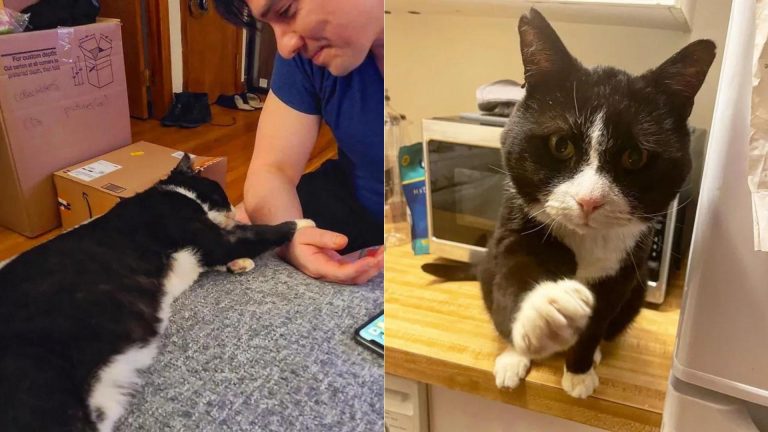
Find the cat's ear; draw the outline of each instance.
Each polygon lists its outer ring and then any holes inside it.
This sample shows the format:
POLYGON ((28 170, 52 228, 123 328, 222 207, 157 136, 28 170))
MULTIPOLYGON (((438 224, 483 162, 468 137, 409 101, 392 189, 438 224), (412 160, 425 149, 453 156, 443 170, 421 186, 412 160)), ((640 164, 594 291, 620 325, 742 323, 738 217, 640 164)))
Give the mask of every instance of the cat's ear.
POLYGON ((180 161, 174 169, 173 172, 176 173, 190 175, 194 174, 194 171, 191 158, 189 154, 185 152, 183 156, 180 161))
POLYGON ((702 39, 691 43, 676 53, 655 69, 649 71, 644 75, 651 79, 655 87, 670 97, 673 104, 682 111, 686 118, 690 115, 696 95, 700 89, 713 62, 716 54, 716 46, 713 41, 702 39))
POLYGON ((521 17, 518 24, 522 57, 524 68, 525 82, 528 87, 551 80, 562 81, 567 78, 578 64, 578 63, 568 51, 556 32, 540 12, 532 7, 529 12, 521 17))

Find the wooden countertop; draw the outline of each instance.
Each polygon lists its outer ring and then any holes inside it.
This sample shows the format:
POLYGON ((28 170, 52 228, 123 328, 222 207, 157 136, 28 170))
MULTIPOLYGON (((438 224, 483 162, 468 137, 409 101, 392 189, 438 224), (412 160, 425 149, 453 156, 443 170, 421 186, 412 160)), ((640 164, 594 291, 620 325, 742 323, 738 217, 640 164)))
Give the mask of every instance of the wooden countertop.
POLYGON ((385 296, 386 328, 385 369, 387 373, 477 395, 612 431, 659 431, 679 314, 679 307, 684 277, 681 271, 673 275, 667 299, 663 305, 645 307, 630 330, 615 342, 602 344, 603 361, 596 369, 601 383, 592 396, 584 400, 572 398, 563 391, 560 385, 564 363, 562 355, 540 362, 534 362, 528 378, 515 390, 498 390, 492 373, 495 357, 503 350, 504 342, 497 335, 483 304, 478 282, 441 282, 420 270, 421 264, 437 260, 433 255, 414 256, 409 245, 388 248, 385 257, 385 296))

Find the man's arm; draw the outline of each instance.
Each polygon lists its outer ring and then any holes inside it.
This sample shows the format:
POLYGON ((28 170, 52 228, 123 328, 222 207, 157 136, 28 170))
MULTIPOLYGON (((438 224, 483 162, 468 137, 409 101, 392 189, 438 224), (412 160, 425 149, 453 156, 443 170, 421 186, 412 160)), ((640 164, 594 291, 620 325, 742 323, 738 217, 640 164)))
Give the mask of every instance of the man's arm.
POLYGON ((321 117, 302 113, 291 108, 270 92, 267 97, 259 119, 259 125, 257 130, 254 151, 248 171, 244 189, 244 201, 246 212, 253 223, 272 224, 303 217, 296 189, 296 187, 316 141, 321 117))
MULTIPOLYGON (((252 223, 272 224, 302 218, 302 212, 296 189, 317 138, 320 122, 319 116, 305 114, 291 108, 270 92, 265 102, 259 121, 255 145, 244 188, 244 203, 247 214, 252 223)), ((373 257, 367 257, 351 262, 342 259, 336 251, 346 246, 348 240, 344 235, 316 228, 302 228, 296 234, 293 240, 283 252, 284 259, 308 275, 316 278, 339 283, 354 284, 363 283, 380 272, 383 267, 383 249, 373 257)))

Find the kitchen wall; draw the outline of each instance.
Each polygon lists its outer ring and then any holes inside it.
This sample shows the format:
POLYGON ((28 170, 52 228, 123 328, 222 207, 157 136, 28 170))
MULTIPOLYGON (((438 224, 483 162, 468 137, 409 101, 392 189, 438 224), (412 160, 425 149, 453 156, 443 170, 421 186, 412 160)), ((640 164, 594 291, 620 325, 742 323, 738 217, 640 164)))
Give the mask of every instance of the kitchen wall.
MULTIPOLYGON (((397 13, 385 15, 386 30, 385 83, 395 109, 407 115, 412 122, 409 132, 413 142, 421 139, 420 119, 434 116, 476 111, 475 89, 480 85, 500 79, 509 78, 522 82, 523 69, 520 57, 516 19, 397 13)), ((690 121, 692 125, 709 129, 713 111, 731 0, 698 0, 694 8, 691 33, 665 30, 556 22, 552 23, 571 53, 588 66, 608 64, 624 68, 634 73, 640 73, 658 64, 691 41, 701 38, 713 39, 719 48, 717 58, 697 99, 690 121)))

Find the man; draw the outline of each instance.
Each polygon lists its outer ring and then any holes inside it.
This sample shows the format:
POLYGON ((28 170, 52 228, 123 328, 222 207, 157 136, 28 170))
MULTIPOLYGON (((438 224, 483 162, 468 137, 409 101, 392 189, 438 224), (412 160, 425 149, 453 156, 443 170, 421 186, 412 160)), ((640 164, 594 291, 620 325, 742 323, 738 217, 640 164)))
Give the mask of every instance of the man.
POLYGON ((329 281, 350 284, 363 283, 380 272, 383 266, 383 247, 375 255, 354 259, 343 257, 338 251, 345 253, 383 243, 383 73, 384 39, 383 0, 217 0, 216 5, 220 14, 233 23, 253 28, 257 19, 271 25, 275 33, 278 51, 271 86, 260 117, 253 154, 244 189, 244 205, 248 220, 255 223, 274 223, 303 217, 315 220, 319 227, 300 228, 289 247, 281 252, 287 261, 310 276, 329 281), (317 172, 301 177, 316 139, 321 120, 329 124, 339 146, 339 160, 326 163, 317 172))

